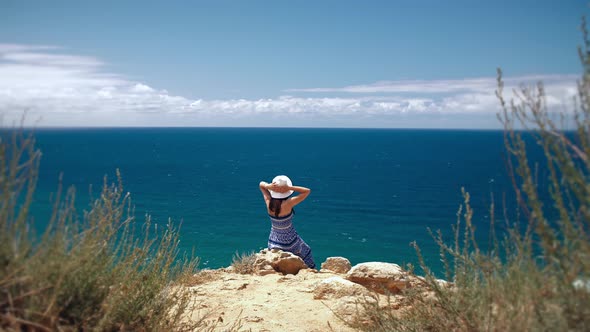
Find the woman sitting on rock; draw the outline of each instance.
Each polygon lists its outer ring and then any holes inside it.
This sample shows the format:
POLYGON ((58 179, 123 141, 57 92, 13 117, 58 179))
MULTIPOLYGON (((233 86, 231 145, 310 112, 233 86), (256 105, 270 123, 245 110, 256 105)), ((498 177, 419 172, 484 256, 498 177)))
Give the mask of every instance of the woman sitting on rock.
POLYGON ((306 265, 310 268, 315 268, 315 265, 310 247, 300 237, 293 226, 292 221, 294 212, 293 207, 297 205, 307 198, 310 192, 309 188, 298 186, 293 186, 291 181, 286 175, 280 175, 275 177, 270 184, 263 181, 260 182, 259 187, 263 195, 267 208, 268 213, 272 224, 268 242, 268 249, 278 249, 290 252, 302 258, 306 265), (292 196, 295 191, 298 195, 292 196))

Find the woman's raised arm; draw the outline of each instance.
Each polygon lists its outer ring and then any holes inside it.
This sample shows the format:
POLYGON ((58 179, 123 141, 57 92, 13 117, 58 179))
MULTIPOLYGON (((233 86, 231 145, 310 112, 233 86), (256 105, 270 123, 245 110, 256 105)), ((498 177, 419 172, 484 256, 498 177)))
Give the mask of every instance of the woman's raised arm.
POLYGON ((299 186, 286 186, 287 191, 288 190, 292 190, 299 193, 298 194, 298 195, 291 198, 289 200, 291 207, 293 207, 300 203, 307 198, 311 191, 311 189, 305 187, 299 186))
POLYGON ((267 204, 267 205, 271 198, 268 187, 271 185, 264 181, 262 181, 259 183, 259 187, 262 193, 264 199, 267 204))

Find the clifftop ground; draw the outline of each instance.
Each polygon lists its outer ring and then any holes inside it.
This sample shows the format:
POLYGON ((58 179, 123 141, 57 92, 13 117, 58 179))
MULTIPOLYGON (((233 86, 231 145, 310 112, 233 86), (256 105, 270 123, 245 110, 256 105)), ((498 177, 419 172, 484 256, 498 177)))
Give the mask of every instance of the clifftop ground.
MULTIPOLYGON (((403 307, 404 299, 399 293, 402 288, 417 287, 421 283, 419 278, 409 276, 394 263, 361 263, 343 271, 338 265, 332 266, 333 271, 324 268, 319 271, 308 269, 302 269, 295 274, 284 274, 278 271, 270 273, 266 270, 257 269, 251 273, 243 274, 237 273, 231 267, 214 270, 205 270, 195 275, 188 286, 193 300, 194 308, 191 320, 205 319, 208 326, 214 326, 216 331, 355 331, 346 322, 362 322, 363 308, 359 302, 368 301, 383 308, 388 308, 397 312, 403 307), (391 293, 398 294, 390 294, 390 298, 382 293, 391 293)), ((279 251, 276 256, 286 255, 279 251)), ((258 266, 265 265, 258 260, 258 266)))
POLYGON ((212 279, 191 288, 196 307, 192 319, 198 319, 206 315, 210 325, 217 324, 217 330, 221 331, 235 327, 245 331, 354 331, 341 320, 337 318, 331 308, 338 304, 339 299, 314 299, 313 289, 315 284, 336 275, 332 273, 315 273, 304 270, 295 275, 272 274, 263 276, 253 275, 246 275, 215 270, 199 277, 212 279))

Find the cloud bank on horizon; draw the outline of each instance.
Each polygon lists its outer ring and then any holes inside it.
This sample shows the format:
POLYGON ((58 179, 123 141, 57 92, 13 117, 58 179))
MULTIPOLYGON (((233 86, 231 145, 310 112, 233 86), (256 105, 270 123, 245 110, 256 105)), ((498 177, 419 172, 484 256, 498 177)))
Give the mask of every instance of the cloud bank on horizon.
MULTIPOLYGON (((10 126, 18 122, 26 111, 25 124, 40 127, 168 126, 287 127, 363 127, 388 128, 499 128, 501 123, 495 118, 500 106, 495 95, 496 77, 467 78, 458 80, 395 80, 340 87, 296 87, 284 90, 284 94, 261 99, 193 99, 173 94, 164 89, 153 88, 146 82, 135 81, 119 74, 109 72, 104 62, 95 57, 68 54, 61 47, 46 45, 0 44, 0 105, 1 125, 10 126)), ((512 91, 522 85, 532 85, 540 81, 544 83, 549 108, 558 111, 570 108, 572 99, 576 94, 576 75, 557 74, 553 75, 535 75, 505 78, 505 98, 514 98, 512 91)))

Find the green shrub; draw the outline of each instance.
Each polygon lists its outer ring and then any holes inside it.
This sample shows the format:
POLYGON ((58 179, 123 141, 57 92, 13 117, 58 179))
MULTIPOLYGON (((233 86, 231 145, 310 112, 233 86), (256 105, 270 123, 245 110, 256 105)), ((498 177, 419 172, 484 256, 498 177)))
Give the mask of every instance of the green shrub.
POLYGON ((502 109, 499 119, 503 125, 509 172, 512 176, 518 210, 514 218, 504 209, 504 220, 508 230, 502 234, 495 234, 494 204, 491 207, 491 241, 488 249, 483 250, 475 240, 475 232, 469 194, 463 191, 464 202, 453 230, 453 241, 448 245, 440 231, 432 235, 439 246, 447 280, 452 281, 451 287, 440 286, 422 259, 419 247, 414 244, 432 293, 415 292, 407 294, 409 305, 400 313, 372 306, 369 311, 367 330, 442 331, 590 331, 590 84, 590 44, 584 20, 583 25, 585 47, 579 49, 584 71, 578 86, 578 98, 573 112, 556 118, 548 111, 543 83, 539 83, 535 88, 522 88, 516 92, 516 99, 507 103, 503 97, 502 72, 498 70, 498 96, 502 109), (544 165, 531 161, 528 155, 530 139, 524 137, 529 135, 545 154, 544 165), (563 131, 563 125, 574 123, 574 132, 563 131), (549 181, 538 181, 546 173, 549 181))
POLYGON ((44 233, 39 237, 35 236, 29 215, 35 190, 41 153, 35 147, 34 137, 14 129, 11 137, 0 138, 0 329, 49 331, 54 330, 98 330, 105 331, 122 330, 145 331, 194 330, 200 322, 189 324, 183 320, 190 312, 190 294, 181 284, 184 277, 196 270, 197 259, 178 260, 178 231, 170 222, 162 230, 151 224, 149 217, 141 226, 134 219, 129 194, 124 192, 119 172, 117 184, 109 184, 106 177, 100 195, 82 216, 77 213, 73 187, 63 196, 60 188, 56 196, 53 211, 44 233))

